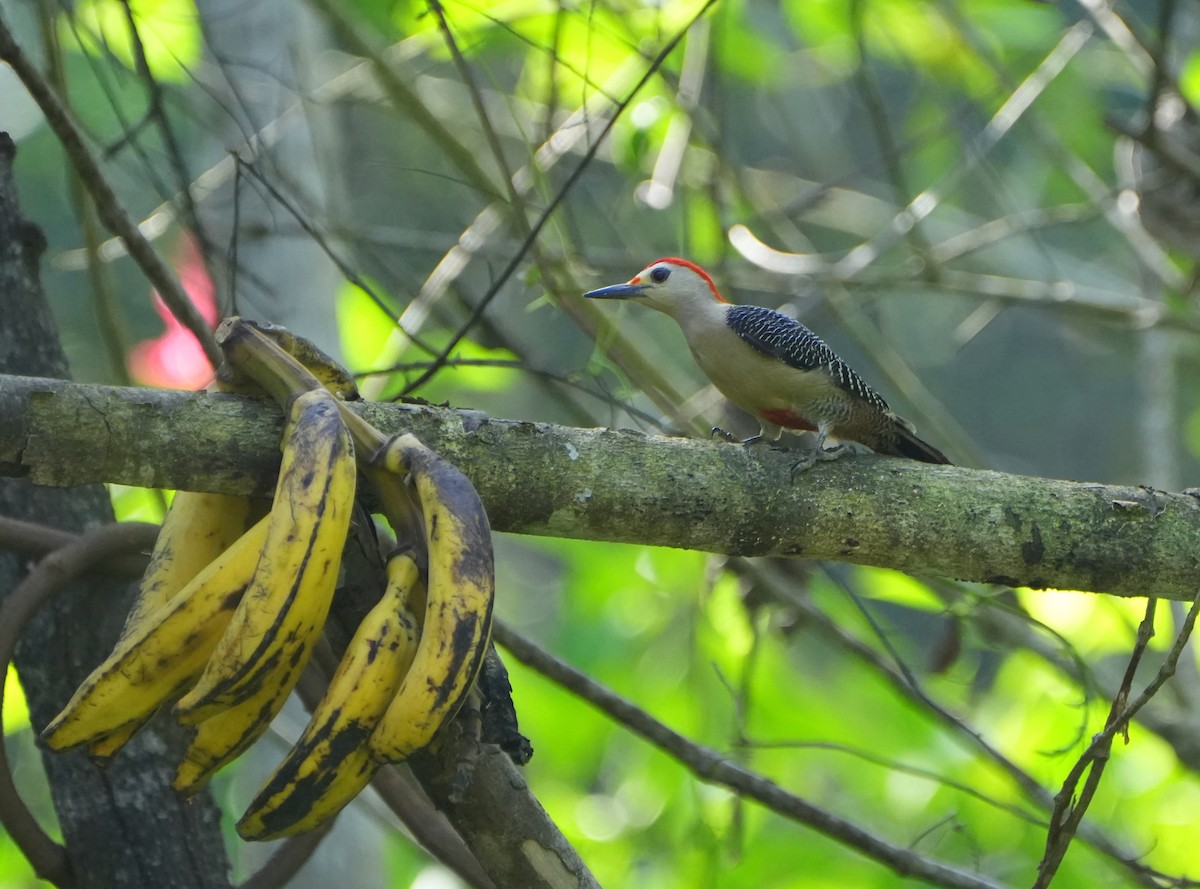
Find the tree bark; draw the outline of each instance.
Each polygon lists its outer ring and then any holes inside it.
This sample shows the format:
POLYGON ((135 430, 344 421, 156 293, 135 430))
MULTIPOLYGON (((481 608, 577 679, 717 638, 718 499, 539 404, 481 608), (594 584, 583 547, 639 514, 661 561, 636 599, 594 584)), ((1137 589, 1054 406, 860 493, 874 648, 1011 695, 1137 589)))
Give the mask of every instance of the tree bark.
MULTIPOLYGON (((1200 583, 1200 500, 1190 492, 1172 494, 1145 488, 1059 481, 858 455, 795 473, 797 453, 772 448, 491 419, 473 411, 367 403, 356 408, 385 432, 410 431, 466 471, 482 496, 495 531, 682 547, 747 556, 786 555, 851 562, 987 583, 1085 590, 1127 596, 1153 595, 1190 601, 1200 583)), ((280 413, 273 404, 241 397, 75 385, 48 380, 0 377, 0 474, 26 474, 39 485, 70 486, 99 481, 235 493, 270 493, 279 458, 280 413)))
MULTIPOLYGON (((43 757, 76 889, 162 889, 165 885, 221 889, 230 886, 216 808, 207 796, 187 802, 170 790, 169 779, 181 750, 179 733, 166 726, 151 726, 105 770, 94 766, 82 752, 43 757)), ((15 662, 28 699, 34 727, 42 726, 60 709, 92 667, 106 656, 120 627, 128 595, 127 584, 95 574, 83 582, 73 584, 35 618, 19 648, 15 662)), ((4 294, 4 311, 0 313, 0 372, 37 374, 66 380, 68 366, 39 283, 38 262, 45 245, 41 231, 20 216, 12 174, 15 147, 7 135, 0 132, 0 293, 4 294)), ((0 478, 0 513, 77 531, 113 521, 108 494, 98 483, 63 490, 37 485, 28 478, 0 478)), ((10 591, 27 571, 26 556, 0 551, 0 591, 10 591)), ((13 406, 9 395, 0 395, 6 406, 13 406)))

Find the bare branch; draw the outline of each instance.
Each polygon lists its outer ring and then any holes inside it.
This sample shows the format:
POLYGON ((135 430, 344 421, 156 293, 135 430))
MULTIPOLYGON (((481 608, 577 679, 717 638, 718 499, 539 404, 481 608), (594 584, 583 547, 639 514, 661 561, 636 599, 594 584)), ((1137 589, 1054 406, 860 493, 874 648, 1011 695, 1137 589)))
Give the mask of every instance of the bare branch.
POLYGON ((635 705, 545 651, 497 621, 494 630, 497 641, 521 662, 568 688, 642 738, 672 756, 702 780, 722 785, 782 815, 805 825, 848 846, 904 875, 916 877, 934 885, 962 889, 995 889, 999 884, 985 877, 969 873, 896 845, 835 814, 786 791, 768 779, 737 764, 717 751, 694 742, 655 720, 635 705))
POLYGON ((1092 799, 1111 754, 1113 738, 1120 732, 1128 732, 1129 722, 1151 699, 1175 672, 1179 660, 1191 635, 1200 607, 1200 593, 1198 593, 1164 662, 1155 677, 1132 704, 1128 704, 1136 669, 1152 638, 1156 600, 1148 599, 1145 616, 1139 628, 1136 642, 1119 691, 1112 704, 1104 730, 1096 735, 1072 768, 1056 797, 1044 854, 1033 889, 1044 889, 1050 885, 1092 799), (1076 800, 1076 790, 1082 779, 1085 785, 1076 800))

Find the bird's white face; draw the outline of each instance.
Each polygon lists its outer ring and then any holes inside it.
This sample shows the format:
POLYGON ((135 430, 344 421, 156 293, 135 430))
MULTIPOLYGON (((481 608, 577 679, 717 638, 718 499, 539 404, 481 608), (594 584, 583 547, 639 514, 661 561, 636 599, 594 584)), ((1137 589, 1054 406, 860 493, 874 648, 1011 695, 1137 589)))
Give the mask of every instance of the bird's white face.
POLYGON ((709 276, 697 266, 685 260, 675 258, 659 259, 645 268, 626 283, 614 285, 585 293, 584 297, 602 299, 632 299, 677 318, 724 301, 709 276))

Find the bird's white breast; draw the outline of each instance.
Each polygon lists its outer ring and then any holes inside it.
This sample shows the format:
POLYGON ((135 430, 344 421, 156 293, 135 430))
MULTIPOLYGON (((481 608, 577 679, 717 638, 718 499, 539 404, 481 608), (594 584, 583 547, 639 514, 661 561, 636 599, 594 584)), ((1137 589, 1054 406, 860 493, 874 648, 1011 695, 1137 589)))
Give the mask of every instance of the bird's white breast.
POLYGON ((764 354, 741 338, 725 322, 723 316, 729 305, 715 304, 714 308, 721 313, 720 323, 713 323, 714 318, 691 317, 679 320, 689 347, 699 367, 726 398, 743 409, 755 414, 776 410, 791 410, 804 414, 805 407, 822 398, 839 397, 842 393, 824 371, 801 371, 772 356, 764 354))

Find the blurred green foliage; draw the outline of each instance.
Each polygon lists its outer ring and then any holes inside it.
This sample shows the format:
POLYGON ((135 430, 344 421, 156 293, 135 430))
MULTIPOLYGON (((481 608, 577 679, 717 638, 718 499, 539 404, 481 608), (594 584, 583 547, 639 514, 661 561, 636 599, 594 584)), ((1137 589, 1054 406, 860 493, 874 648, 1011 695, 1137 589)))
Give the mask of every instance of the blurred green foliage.
MULTIPOLYGON (((1140 230, 1122 160, 1140 151, 1105 119, 1142 122, 1154 91, 1173 81, 1194 101, 1200 75, 1187 28, 1162 52, 1159 3, 1122 3, 1096 19, 1073 7, 994 0, 787 0, 727 0, 699 19, 696 0, 446 4, 445 11, 471 86, 425 2, 360 0, 315 17, 320 42, 297 96, 326 86, 358 63, 338 24, 354 27, 446 131, 441 137, 370 80, 306 105, 331 203, 319 212, 267 150, 257 160, 389 308, 349 283, 333 293, 289 293, 296 303, 334 299, 341 357, 384 397, 411 394, 505 417, 544 421, 683 429, 699 413, 729 425, 670 326, 631 307, 596 320, 576 300, 580 290, 627 278, 657 255, 686 255, 709 266, 730 299, 782 307, 807 321, 936 440, 965 462, 1030 473, 1183 487, 1200 464, 1192 253, 1161 231, 1140 230), (607 142, 509 279, 500 275, 610 116, 625 99, 607 142), (630 91, 668 39, 691 30, 634 96, 630 91), (446 133, 492 180, 482 188, 443 141, 446 133), (521 168, 522 219, 515 224, 505 177, 521 168), (414 393, 406 389, 454 341, 446 366, 414 393), (680 393, 684 414, 646 395, 660 382, 680 393), (616 356, 620 344, 643 356, 659 380, 616 356), (803 277, 772 265, 782 254, 810 261, 803 277), (931 210, 914 228, 900 219, 910 205, 931 210), (395 311, 425 346, 396 334, 395 311), (757 245, 734 244, 737 225, 754 235, 757 245), (463 322, 494 291, 478 324, 463 322), (481 126, 470 89, 490 116, 481 126)), ((718 557, 629 546, 506 538, 498 540, 500 616, 677 731, 897 844, 1013 885, 1030 885, 1045 842, 1045 814, 990 755, 921 701, 927 694, 1053 794, 1106 715, 1145 603, 1108 601, 1087 593, 997 590, 912 579, 890 571, 792 562, 749 572, 718 557), (885 679, 903 665, 921 692, 885 679)), ((702 781, 561 687, 509 659, 521 727, 537 751, 526 772, 537 795, 604 885, 667 889, 916 886, 833 840, 702 781)), ((1184 740, 1199 729, 1191 652, 1145 722, 1118 741, 1088 818, 1129 855, 1166 874, 1200 879, 1192 837, 1200 825, 1199 761, 1184 740)), ((141 219, 177 192, 167 146, 154 126, 134 129, 147 104, 120 3, 96 0, 56 17, 73 108, 93 136, 130 211, 141 219)), ((196 9, 175 0, 131 6, 192 175, 213 169, 251 128, 244 122, 216 134, 234 104, 211 99, 211 78, 244 62, 205 45, 196 9)), ((75 214, 62 188, 65 163, 45 127, 22 133, 18 167, 26 212, 47 230, 52 247, 45 276, 77 378, 109 380, 75 214)), ((432 885, 428 863, 368 800, 355 809, 383 834, 359 868, 384 886, 432 885)), ((124 257, 108 263, 127 346, 157 333, 147 288, 124 257)), ((1054 884, 1061 887, 1136 885, 1128 871, 1077 839, 1054 884)), ((263 228, 245 228, 211 246, 228 260, 229 248, 295 231, 278 205, 263 228)), ((158 494, 113 488, 119 518, 153 519, 162 512, 158 494)), ((30 885, 29 871, 8 843, 0 843, 0 887, 30 885)), ((1182 616, 1162 605, 1147 662, 1155 669, 1182 616)), ((232 309, 255 314, 254 282, 280 271, 248 268, 232 309)), ((229 835, 240 875, 254 856, 229 835)), ((7 729, 29 738, 16 708, 6 714, 7 729)), ((177 221, 160 238, 166 255, 181 232, 177 221)), ((1179 3, 1174 15, 1194 27, 1196 10, 1179 3)))

